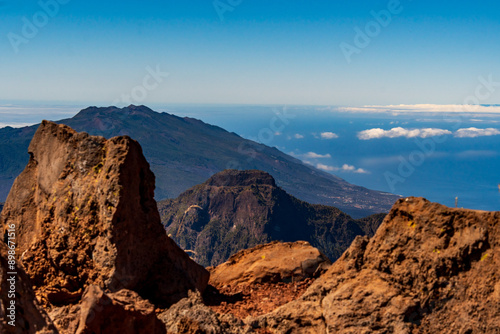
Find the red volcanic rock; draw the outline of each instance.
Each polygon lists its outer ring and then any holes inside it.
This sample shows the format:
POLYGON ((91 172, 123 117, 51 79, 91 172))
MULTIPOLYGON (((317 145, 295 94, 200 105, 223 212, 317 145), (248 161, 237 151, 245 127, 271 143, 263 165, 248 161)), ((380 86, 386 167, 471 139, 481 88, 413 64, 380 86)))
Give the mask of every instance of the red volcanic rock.
POLYGON ((160 305, 170 305, 187 295, 188 290, 204 290, 208 280, 208 272, 189 258, 166 234, 161 224, 154 196, 155 179, 138 143, 126 136, 107 139, 77 132, 66 126, 44 121, 37 131, 29 147, 30 161, 13 185, 0 218, 0 226, 15 225, 17 234, 17 250, 20 261, 31 278, 37 293, 44 303, 58 306, 78 302, 88 285, 95 285, 113 292, 123 289, 135 290, 140 296, 160 305))

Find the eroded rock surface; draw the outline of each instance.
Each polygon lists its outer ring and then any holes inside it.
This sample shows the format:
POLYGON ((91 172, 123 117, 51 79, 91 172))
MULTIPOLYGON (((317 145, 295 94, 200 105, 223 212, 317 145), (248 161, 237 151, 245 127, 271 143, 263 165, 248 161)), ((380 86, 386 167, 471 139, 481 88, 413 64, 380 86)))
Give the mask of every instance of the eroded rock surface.
POLYGON ((187 296, 188 290, 204 290, 208 280, 208 272, 189 258, 166 234, 161 224, 154 196, 155 179, 138 143, 126 136, 107 139, 77 132, 66 126, 44 121, 35 134, 29 148, 30 160, 26 168, 16 180, 9 194, 0 218, 0 222, 5 232, 7 224, 15 224, 17 234, 17 249, 19 260, 25 268, 33 283, 38 295, 44 303, 56 306, 77 303, 87 286, 96 285, 113 292, 125 289, 136 291, 140 296, 160 305, 169 305, 187 296))

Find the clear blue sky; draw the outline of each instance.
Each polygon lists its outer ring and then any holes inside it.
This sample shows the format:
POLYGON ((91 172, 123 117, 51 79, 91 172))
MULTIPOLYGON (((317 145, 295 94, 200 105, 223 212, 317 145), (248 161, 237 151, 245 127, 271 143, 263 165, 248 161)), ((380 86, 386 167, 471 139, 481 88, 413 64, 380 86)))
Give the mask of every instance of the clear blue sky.
MULTIPOLYGON (((359 48, 348 63, 340 47, 342 42, 354 46, 355 28, 364 29, 375 21, 370 11, 387 10, 389 1, 299 1, 245 0, 223 13, 223 21, 211 1, 125 1, 64 0, 56 14, 45 22, 41 6, 37 1, 8 0, 0 2, 0 100, 75 101, 91 104, 112 104, 124 94, 139 93, 149 69, 158 68, 170 75, 137 102, 147 103, 211 103, 344 105, 429 103, 444 104, 462 103, 465 97, 474 93, 479 77, 491 75, 500 82, 500 4, 496 1, 451 1, 400 0, 400 12, 393 14, 389 24, 374 33, 368 46, 359 48), (42 26, 36 34, 23 34, 23 17, 42 26), (11 41, 14 35, 24 38, 23 42, 13 47, 11 41)), ((500 103, 500 86, 494 93, 481 103, 500 103)), ((224 4, 240 2, 236 0, 220 0, 224 4)))

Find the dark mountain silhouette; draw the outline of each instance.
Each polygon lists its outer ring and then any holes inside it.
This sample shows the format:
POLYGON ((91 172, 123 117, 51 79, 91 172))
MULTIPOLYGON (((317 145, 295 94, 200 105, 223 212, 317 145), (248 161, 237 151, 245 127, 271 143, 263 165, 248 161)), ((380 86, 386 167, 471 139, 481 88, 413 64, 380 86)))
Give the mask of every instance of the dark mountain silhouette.
POLYGON ((255 170, 247 171, 227 170, 214 175, 206 182, 192 188, 180 195, 177 199, 160 201, 159 208, 162 221, 169 234, 183 249, 193 251, 192 256, 197 262, 205 266, 221 264, 238 251, 273 241, 289 241, 306 240, 334 261, 346 250, 357 235, 372 235, 383 220, 384 214, 375 215, 359 220, 355 220, 337 208, 323 205, 312 205, 297 199, 278 187, 270 174, 255 170))
MULTIPOLYGON (((194 185, 201 183, 214 174, 225 169, 256 169, 268 172, 275 178, 278 185, 291 194, 307 202, 335 206, 356 217, 362 217, 374 213, 387 212, 398 197, 394 195, 368 189, 350 184, 344 180, 306 165, 296 159, 273 148, 247 140, 235 134, 192 118, 183 118, 164 113, 158 113, 144 106, 131 106, 122 109, 114 107, 101 108, 91 107, 83 110, 72 118, 55 122, 68 125, 78 131, 84 131, 92 135, 99 135, 109 138, 121 135, 127 135, 139 141, 157 179, 156 199, 173 198, 194 185)), ((26 151, 38 125, 29 127, 0 129, 0 201, 5 199, 15 178, 23 169, 29 158, 26 151)))

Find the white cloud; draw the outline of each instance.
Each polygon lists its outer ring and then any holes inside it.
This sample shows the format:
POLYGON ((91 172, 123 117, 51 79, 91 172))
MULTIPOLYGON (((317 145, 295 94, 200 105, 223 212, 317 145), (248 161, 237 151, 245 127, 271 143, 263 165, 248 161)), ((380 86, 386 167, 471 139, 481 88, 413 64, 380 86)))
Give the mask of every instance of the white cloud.
POLYGON ((301 155, 305 158, 319 159, 322 158, 331 158, 331 155, 329 154, 324 154, 324 155, 313 152, 309 152, 307 153, 303 155, 301 155))
POLYGON ((406 129, 401 127, 397 127, 389 130, 384 130, 380 128, 375 128, 362 131, 357 134, 358 138, 362 140, 366 140, 384 138, 396 138, 400 137, 413 138, 419 137, 422 138, 426 138, 435 136, 448 135, 453 133, 449 130, 433 128, 411 129, 406 129))
POLYGON ((302 139, 305 137, 303 135, 299 134, 295 134, 294 137, 296 139, 302 139))
POLYGON ((362 168, 357 168, 351 165, 345 164, 341 167, 336 167, 318 163, 316 166, 318 169, 331 172, 349 172, 363 174, 368 174, 371 173, 362 168))
POLYGON ((481 129, 473 127, 469 127, 471 128, 464 128, 460 129, 455 132, 454 136, 460 138, 473 138, 481 136, 489 136, 500 135, 500 130, 493 128, 491 128, 481 129))
POLYGON ((319 163, 315 166, 319 169, 326 171, 336 171, 339 169, 336 167, 330 166, 323 164, 319 163))
POLYGON ((417 112, 424 113, 449 113, 453 112, 470 113, 470 112, 477 113, 484 113, 488 114, 495 113, 500 113, 500 106, 496 105, 491 106, 485 105, 447 105, 425 104, 421 104, 409 105, 402 104, 398 105, 367 105, 360 107, 344 107, 338 108, 339 111, 344 112, 378 113, 413 113, 417 112))
POLYGON ((339 137, 338 135, 332 132, 322 132, 320 135, 322 139, 335 139, 339 137))

